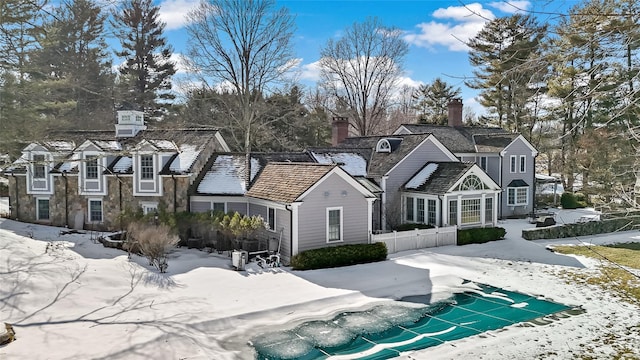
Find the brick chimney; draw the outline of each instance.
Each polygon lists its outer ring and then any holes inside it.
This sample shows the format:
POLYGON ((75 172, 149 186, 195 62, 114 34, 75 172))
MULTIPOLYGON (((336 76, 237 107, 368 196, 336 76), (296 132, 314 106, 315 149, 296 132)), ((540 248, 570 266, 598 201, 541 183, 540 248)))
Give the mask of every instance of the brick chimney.
POLYGON ((335 146, 342 142, 342 141, 348 137, 349 129, 349 121, 347 117, 334 117, 332 123, 332 145, 335 146))
POLYGON ((448 104, 448 125, 452 127, 462 127, 463 125, 462 116, 462 112, 463 106, 461 98, 453 98, 448 104))

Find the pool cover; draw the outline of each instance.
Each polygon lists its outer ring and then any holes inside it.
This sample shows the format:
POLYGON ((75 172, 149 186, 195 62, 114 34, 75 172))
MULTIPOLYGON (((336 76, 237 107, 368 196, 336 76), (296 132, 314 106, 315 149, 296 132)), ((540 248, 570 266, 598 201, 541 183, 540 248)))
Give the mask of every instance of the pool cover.
POLYGON ((404 352, 422 349, 522 322, 533 321, 538 324, 549 323, 540 319, 548 315, 566 312, 572 307, 515 292, 509 291, 482 284, 476 284, 478 290, 471 290, 456 294, 447 300, 421 307, 412 307, 400 305, 380 305, 365 311, 342 313, 330 320, 306 322, 293 329, 268 333, 256 337, 250 341, 256 352, 256 359, 263 360, 306 359, 387 359, 399 356, 404 352))

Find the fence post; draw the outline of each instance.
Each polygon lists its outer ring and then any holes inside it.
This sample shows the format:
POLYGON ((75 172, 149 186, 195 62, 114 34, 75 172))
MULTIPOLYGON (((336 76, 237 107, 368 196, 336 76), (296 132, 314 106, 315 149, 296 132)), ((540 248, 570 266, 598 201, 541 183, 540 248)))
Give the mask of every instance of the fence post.
POLYGON ((440 246, 438 244, 439 233, 440 235, 439 227, 437 226, 435 226, 435 232, 436 230, 435 237, 435 247, 436 247, 440 246))
POLYGON ((393 231, 394 235, 394 252, 397 252, 397 231, 395 230, 393 231))

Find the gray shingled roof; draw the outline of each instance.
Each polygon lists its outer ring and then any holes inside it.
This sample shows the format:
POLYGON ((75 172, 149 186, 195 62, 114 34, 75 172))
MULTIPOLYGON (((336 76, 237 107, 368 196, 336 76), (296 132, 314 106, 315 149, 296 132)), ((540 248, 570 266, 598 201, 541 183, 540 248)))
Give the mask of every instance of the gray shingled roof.
POLYGON ((428 162, 423 168, 427 167, 430 164, 437 164, 437 168, 431 174, 422 185, 412 188, 407 188, 406 185, 412 181, 415 176, 419 175, 422 168, 403 185, 403 190, 410 191, 417 191, 432 194, 443 195, 461 178, 473 167, 474 163, 464 162, 428 162))
POLYGON ((368 168, 368 177, 384 175, 403 159, 431 134, 410 134, 408 135, 370 136, 364 137, 354 137, 345 139, 342 143, 338 144, 337 148, 344 149, 351 149, 361 151, 368 149, 371 155, 368 168), (378 141, 385 138, 398 138, 403 140, 398 145, 396 149, 389 153, 379 153, 375 151, 378 141))
POLYGON ((288 204, 294 201, 301 195, 320 180, 338 165, 307 163, 268 163, 249 190, 247 191, 246 196, 288 204))
POLYGON ((439 141, 451 151, 455 153, 495 152, 499 152, 518 136, 518 134, 511 133, 501 128, 481 127, 472 126, 468 127, 455 127, 439 125, 425 124, 403 124, 402 126, 414 134, 429 133, 433 134, 439 141))

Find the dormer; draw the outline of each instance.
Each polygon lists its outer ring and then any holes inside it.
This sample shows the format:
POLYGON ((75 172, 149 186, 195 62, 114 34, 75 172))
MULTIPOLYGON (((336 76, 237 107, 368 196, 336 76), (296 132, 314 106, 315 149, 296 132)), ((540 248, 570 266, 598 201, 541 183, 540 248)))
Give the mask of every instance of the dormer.
POLYGON ((116 138, 130 137, 134 136, 141 131, 147 128, 144 124, 144 112, 137 110, 117 110, 117 124, 115 125, 116 129, 116 138))
POLYGON ((399 146, 403 139, 399 138, 383 138, 378 141, 378 142, 376 146, 376 152, 381 153, 390 153, 394 151, 399 146))

